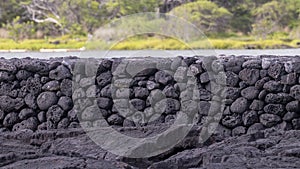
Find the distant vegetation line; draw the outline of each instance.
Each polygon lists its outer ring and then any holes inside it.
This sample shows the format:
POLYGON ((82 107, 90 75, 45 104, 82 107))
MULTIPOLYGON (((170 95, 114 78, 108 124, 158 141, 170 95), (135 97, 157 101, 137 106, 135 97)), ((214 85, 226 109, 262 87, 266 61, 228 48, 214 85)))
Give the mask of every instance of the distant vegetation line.
MULTIPOLYGON (((47 48, 80 48, 84 46, 95 50, 97 42, 103 48, 109 47, 109 41, 106 37, 114 33, 113 30, 105 30, 101 28, 108 23, 124 16, 144 12, 153 12, 171 14, 185 19, 195 25, 208 36, 215 48, 225 49, 248 48, 256 48, 260 49, 269 48, 280 48, 299 47, 300 31, 300 0, 180 0, 62 0, 1 0, 0 5, 0 49, 20 49, 37 50, 47 48), (93 37, 99 37, 94 44, 85 44, 93 37)), ((132 39, 117 45, 115 49, 137 49, 150 47, 158 49, 180 49, 184 47, 170 39, 161 38, 158 36, 152 37, 143 37, 132 39), (160 44, 163 40, 164 45, 160 44)), ((198 41, 194 41, 189 44, 196 48, 209 48, 198 41)), ((134 21, 122 26, 129 27, 134 21)))

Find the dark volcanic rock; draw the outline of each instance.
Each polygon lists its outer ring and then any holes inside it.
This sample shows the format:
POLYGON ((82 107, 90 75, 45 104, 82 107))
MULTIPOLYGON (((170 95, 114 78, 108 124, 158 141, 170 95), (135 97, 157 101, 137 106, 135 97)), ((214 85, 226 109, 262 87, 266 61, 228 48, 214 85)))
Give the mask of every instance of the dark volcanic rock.
POLYGON ((134 99, 130 100, 131 105, 137 110, 140 111, 144 110, 146 106, 146 102, 144 100, 138 99, 134 99))
POLYGON ((19 80, 25 80, 34 75, 32 73, 25 70, 19 70, 16 75, 16 78, 19 80))
POLYGON ((8 112, 15 110, 18 110, 25 104, 23 99, 20 98, 14 99, 8 96, 0 96, 0 106, 1 110, 8 112))
POLYGON ((17 113, 11 112, 13 113, 8 113, 5 117, 3 121, 3 126, 6 127, 11 127, 15 124, 18 123, 19 120, 18 115, 17 113))
POLYGON ((245 112, 242 117, 243 123, 244 125, 249 127, 250 126, 258 122, 259 122, 259 120, 258 115, 256 111, 247 111, 249 112, 245 112))
POLYGON ((284 106, 281 104, 269 104, 264 107, 264 111, 267 113, 273 114, 281 116, 284 115, 285 111, 284 106))
POLYGON ((61 120, 65 113, 64 112, 58 105, 53 105, 55 106, 51 106, 48 110, 46 114, 47 119, 49 122, 49 120, 55 124, 56 124, 61 120))
POLYGON ((73 102, 71 98, 67 97, 61 97, 58 102, 58 104, 64 111, 68 111, 72 109, 73 105, 73 102))
POLYGON ((300 111, 300 106, 299 101, 293 101, 289 103, 286 105, 286 110, 290 112, 295 112, 299 113, 300 111))
POLYGON ((24 120, 35 115, 35 112, 31 109, 26 108, 22 110, 21 110, 19 114, 19 118, 20 120, 24 120))
POLYGON ((275 125, 280 123, 281 122, 281 118, 279 116, 272 114, 264 114, 260 116, 260 123, 267 127, 271 127, 275 126, 275 125))
POLYGON ((281 92, 283 90, 283 86, 280 82, 276 81, 270 81, 265 83, 263 88, 269 92, 281 92))
POLYGON ((55 69, 50 71, 49 76, 52 79, 56 80, 60 80, 68 78, 71 78, 72 76, 72 75, 69 69, 66 67, 62 65, 59 66, 55 69))
POLYGON ((259 93, 259 89, 258 91, 255 87, 250 87, 246 88, 241 91, 241 95, 245 98, 249 100, 253 100, 258 97, 259 93))
POLYGON ((68 97, 72 96, 72 81, 68 79, 64 79, 61 83, 60 88, 61 93, 66 96, 70 96, 68 97))
POLYGON ((96 79, 97 83, 101 88, 104 87, 110 83, 112 79, 112 73, 109 71, 102 73, 98 76, 97 77, 96 79))
POLYGON ((46 110, 53 105, 57 104, 58 98, 55 93, 51 92, 44 92, 40 94, 37 98, 37 103, 38 107, 42 110, 46 110))
POLYGON ((236 101, 235 100, 232 104, 230 108, 230 109, 233 113, 237 113, 241 114, 245 112, 248 108, 249 104, 247 100, 248 99, 246 99, 242 97, 240 99, 239 97, 236 101))
POLYGON ((230 128, 234 128, 242 124, 242 120, 240 115, 234 114, 236 115, 229 116, 225 116, 222 120, 222 124, 226 127, 230 128))
POLYGON ((158 71, 155 75, 155 81, 164 85, 166 85, 172 82, 173 81, 173 77, 171 75, 164 71, 158 71))
POLYGON ((99 107, 100 108, 109 110, 107 109, 110 109, 113 104, 112 100, 108 98, 97 98, 97 104, 99 107))
POLYGON ((239 78, 245 82, 249 85, 253 85, 259 80, 260 74, 259 70, 257 69, 251 69, 245 68, 247 69, 243 69, 239 74, 239 78))
POLYGON ((300 85, 296 85, 292 87, 290 91, 291 96, 295 98, 295 99, 300 101, 300 85))
POLYGON ((60 89, 60 83, 57 81, 49 81, 51 82, 47 82, 47 83, 43 85, 42 89, 48 91, 56 91, 60 89))
POLYGON ((279 63, 274 63, 276 64, 273 64, 269 67, 268 72, 269 76, 275 79, 277 79, 281 74, 283 70, 283 65, 279 63))

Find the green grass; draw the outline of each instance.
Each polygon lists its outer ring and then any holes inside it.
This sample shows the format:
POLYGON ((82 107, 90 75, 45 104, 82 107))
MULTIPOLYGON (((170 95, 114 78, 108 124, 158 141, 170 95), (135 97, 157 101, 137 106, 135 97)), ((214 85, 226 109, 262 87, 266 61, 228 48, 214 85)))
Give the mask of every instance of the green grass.
POLYGON ((162 37, 151 37, 147 38, 135 37, 129 38, 125 40, 118 43, 107 43, 103 41, 99 40, 86 43, 87 39, 85 38, 78 38, 74 39, 66 36, 61 38, 51 39, 41 39, 25 40, 18 42, 16 42, 10 39, 0 39, 0 50, 23 49, 33 51, 37 51, 41 49, 77 49, 85 47, 89 50, 105 50, 109 49, 114 50, 139 50, 146 49, 169 50, 178 50, 199 49, 244 49, 248 48, 263 49, 272 49, 290 47, 295 48, 300 47, 296 45, 300 40, 284 39, 278 39, 256 40, 251 37, 235 37, 219 39, 217 38, 213 38, 206 40, 199 40, 191 42, 185 44, 179 40, 162 37), (60 41, 60 44, 56 45, 49 43, 58 40, 60 41))
POLYGON ((37 51, 41 49, 78 49, 86 45, 86 39, 79 39, 81 40, 75 39, 69 39, 65 40, 61 38, 59 39, 52 39, 48 40, 40 39, 33 39, 16 42, 10 39, 0 39, 0 50, 6 50, 21 49, 33 51, 37 51), (49 43, 57 40, 61 41, 60 42, 60 44, 56 45, 55 44, 51 44, 49 43))

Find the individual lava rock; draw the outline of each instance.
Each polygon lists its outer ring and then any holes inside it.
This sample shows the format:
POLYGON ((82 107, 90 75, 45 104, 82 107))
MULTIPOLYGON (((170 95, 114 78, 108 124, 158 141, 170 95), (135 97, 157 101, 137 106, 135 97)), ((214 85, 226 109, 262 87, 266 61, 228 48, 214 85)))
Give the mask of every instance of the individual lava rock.
POLYGON ((8 96, 0 96, 0 106, 1 110, 5 111, 6 112, 10 112, 14 110, 18 110, 22 107, 23 107, 25 103, 24 104, 24 99, 18 98, 14 99, 8 96))
POLYGON ((18 131, 26 129, 28 129, 33 131, 37 130, 38 126, 38 121, 36 117, 32 117, 28 119, 23 121, 20 123, 14 125, 12 130, 14 131, 18 131))
POLYGON ((72 95, 72 80, 66 79, 62 80, 62 81, 60 85, 60 89, 61 93, 65 96, 71 97, 72 95))
POLYGON ((300 85, 296 85, 292 87, 290 91, 291 96, 297 100, 299 100, 300 102, 300 85))
POLYGON ((28 107, 33 109, 37 109, 38 105, 37 107, 36 98, 36 96, 30 93, 28 93, 25 97, 24 99, 25 103, 28 107))
POLYGON ((44 92, 40 94, 37 99, 37 103, 38 107, 42 110, 46 110, 57 103, 58 99, 58 98, 54 92, 44 92))
POLYGON ((72 109, 73 105, 73 102, 71 98, 70 97, 66 97, 64 96, 59 99, 58 104, 64 111, 68 111, 72 109))
POLYGON ((264 125, 266 127, 272 127, 281 122, 281 118, 279 116, 272 114, 262 114, 260 117, 260 123, 264 125))
POLYGON ((122 125, 124 120, 122 116, 121 118, 121 116, 117 114, 114 114, 110 116, 107 120, 110 125, 122 125))
POLYGON ((225 116, 222 120, 222 124, 226 127, 230 128, 234 128, 241 125, 242 124, 242 120, 240 115, 236 114, 232 114, 234 115, 225 116))
POLYGON ((9 128, 13 127, 14 124, 18 123, 19 120, 18 115, 17 113, 13 112, 8 114, 7 114, 3 121, 3 126, 9 128))
POLYGON ((258 96, 260 91, 255 88, 256 87, 251 86, 251 87, 246 88, 241 91, 241 95, 245 98, 249 100, 254 100, 258 96))
POLYGON ((173 77, 169 74, 164 71, 158 71, 155 75, 155 81, 164 85, 170 84, 173 80, 173 77))
POLYGON ((279 63, 275 63, 273 64, 269 67, 268 72, 269 76, 275 79, 277 79, 281 74, 283 70, 283 65, 279 63))
POLYGON ((243 69, 239 74, 239 78, 245 82, 249 85, 253 85, 258 81, 260 76, 260 72, 259 69, 251 69, 245 68, 247 69, 243 69))
POLYGON ((30 72, 25 70, 19 70, 16 75, 16 78, 19 80, 25 80, 34 75, 30 72))
POLYGON ((230 108, 230 109, 233 113, 237 113, 241 114, 245 112, 248 109, 249 105, 248 100, 242 97, 240 98, 239 98, 233 102, 230 108))
POLYGON ((96 78, 97 85, 101 88, 102 88, 111 83, 112 79, 112 75, 111 71, 107 71, 107 72, 102 73, 98 76, 96 78))
POLYGON ((51 106, 48 110, 46 114, 47 120, 48 121, 50 121, 54 123, 55 124, 56 124, 61 120, 64 115, 64 111, 57 105, 53 105, 55 106, 51 106))
POLYGON ((39 77, 31 77, 27 79, 26 83, 26 87, 29 92, 35 95, 39 94, 42 90, 42 84, 39 77))
POLYGON ((24 109, 22 109, 19 114, 20 115, 18 115, 20 120, 24 120, 29 118, 30 117, 34 116, 35 114, 35 113, 32 109, 26 108, 24 109))
POLYGON ((50 71, 49 73, 49 77, 52 79, 56 80, 60 80, 70 78, 72 77, 72 75, 69 69, 63 65, 58 66, 56 69, 50 71))
POLYGON ((242 116, 243 124, 248 127, 258 122, 259 122, 259 120, 258 115, 256 111, 249 111, 245 112, 242 116))

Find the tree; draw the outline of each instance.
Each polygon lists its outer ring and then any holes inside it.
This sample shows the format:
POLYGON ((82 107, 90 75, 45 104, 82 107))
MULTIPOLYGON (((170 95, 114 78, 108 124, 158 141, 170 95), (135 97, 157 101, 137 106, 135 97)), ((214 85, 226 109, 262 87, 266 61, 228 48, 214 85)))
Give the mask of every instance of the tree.
POLYGON ((257 36, 261 38, 266 39, 267 35, 279 30, 281 27, 281 21, 284 17, 284 14, 286 14, 286 11, 283 5, 277 1, 273 1, 265 4, 258 8, 254 11, 254 16, 256 17, 255 22, 255 24, 253 24, 253 28, 252 33, 257 36))
POLYGON ((173 9, 170 13, 180 17, 182 17, 186 19, 194 24, 203 31, 207 33, 208 32, 214 33, 218 32, 222 32, 226 31, 229 26, 229 22, 232 16, 232 14, 226 9, 222 7, 220 7, 214 3, 209 1, 203 0, 201 1, 193 2, 182 5, 173 9))

